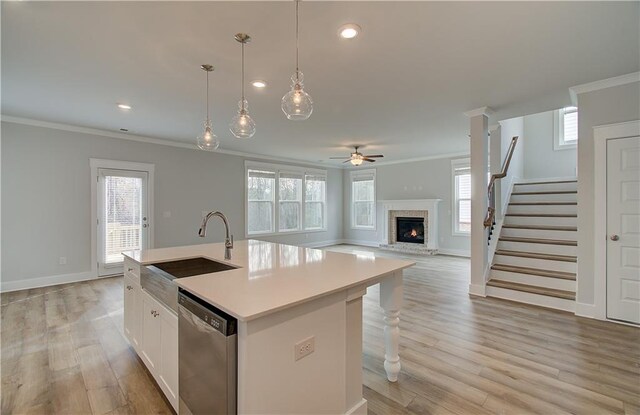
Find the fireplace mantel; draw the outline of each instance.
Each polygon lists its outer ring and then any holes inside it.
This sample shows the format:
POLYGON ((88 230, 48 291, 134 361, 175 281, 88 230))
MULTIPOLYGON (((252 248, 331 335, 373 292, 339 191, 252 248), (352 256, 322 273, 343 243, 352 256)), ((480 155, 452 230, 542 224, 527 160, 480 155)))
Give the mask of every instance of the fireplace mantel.
POLYGON ((438 205, 441 199, 414 199, 410 200, 381 200, 379 203, 382 213, 382 223, 379 229, 381 229, 379 242, 381 248, 397 250, 416 253, 424 253, 433 254, 437 253, 439 240, 438 235, 438 205), (395 244, 389 240, 390 234, 390 211, 428 211, 427 220, 425 225, 426 231, 425 235, 426 241, 425 245, 409 246, 414 244, 395 244))

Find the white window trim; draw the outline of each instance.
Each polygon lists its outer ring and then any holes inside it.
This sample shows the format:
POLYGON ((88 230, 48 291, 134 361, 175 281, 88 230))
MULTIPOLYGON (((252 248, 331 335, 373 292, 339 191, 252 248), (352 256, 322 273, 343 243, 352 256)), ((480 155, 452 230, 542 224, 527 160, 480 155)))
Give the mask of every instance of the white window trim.
POLYGON ((326 232, 328 228, 327 205, 328 205, 328 174, 327 170, 316 169, 304 167, 259 162, 247 160, 245 162, 244 199, 245 213, 245 238, 260 237, 309 233, 326 232), (249 223, 248 216, 248 170, 262 170, 274 172, 276 176, 274 204, 274 232, 257 232, 249 233, 248 228, 249 223), (302 175, 302 202, 300 220, 300 229, 296 230, 279 230, 279 178, 281 173, 293 173, 302 175), (306 175, 325 176, 325 189, 324 212, 323 211, 324 222, 322 228, 304 229, 305 219, 305 185, 306 175))
POLYGON ((98 278, 98 261, 97 257, 98 237, 97 222, 98 218, 97 207, 97 195, 98 189, 97 178, 99 169, 129 170, 147 172, 148 176, 147 183, 148 188, 147 193, 148 200, 147 213, 149 228, 147 247, 146 249, 154 249, 154 228, 154 181, 155 165, 148 163, 131 162, 115 160, 90 158, 89 160, 91 179, 91 273, 94 278, 98 278))
POLYGON ((368 169, 364 170, 352 170, 350 173, 350 179, 349 183, 350 189, 350 215, 351 229, 356 230, 364 230, 375 231, 377 228, 377 186, 376 169, 368 169), (373 176, 374 184, 374 192, 373 209, 372 213, 373 217, 373 226, 359 226, 355 224, 355 213, 353 197, 353 184, 354 178, 360 177, 363 176, 373 176))
POLYGON ((462 236, 469 237, 471 232, 459 231, 458 228, 458 215, 457 204, 458 202, 457 197, 456 180, 455 169, 462 167, 470 167, 470 158, 463 158, 459 159, 451 159, 451 201, 452 207, 451 222, 452 228, 451 228, 453 236, 462 236))
POLYGON ((566 143, 564 140, 564 113, 565 107, 557 110, 553 111, 553 147, 555 151, 565 150, 570 149, 577 149, 577 142, 566 143))

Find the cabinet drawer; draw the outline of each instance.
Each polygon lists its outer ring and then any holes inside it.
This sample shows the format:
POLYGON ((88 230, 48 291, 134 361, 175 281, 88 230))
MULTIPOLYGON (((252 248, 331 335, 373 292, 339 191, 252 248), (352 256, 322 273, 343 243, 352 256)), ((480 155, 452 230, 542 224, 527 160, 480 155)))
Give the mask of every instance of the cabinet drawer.
POLYGON ((129 277, 139 284, 140 280, 140 264, 128 258, 124 258, 124 275, 129 277))

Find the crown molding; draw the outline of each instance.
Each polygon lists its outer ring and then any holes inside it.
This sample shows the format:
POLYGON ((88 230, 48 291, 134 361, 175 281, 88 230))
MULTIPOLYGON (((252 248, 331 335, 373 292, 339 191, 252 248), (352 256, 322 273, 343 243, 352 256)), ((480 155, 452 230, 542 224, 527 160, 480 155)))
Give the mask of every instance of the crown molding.
POLYGON ((636 82, 640 82, 640 71, 619 76, 596 81, 575 86, 569 88, 570 97, 573 105, 577 105, 577 95, 617 86, 624 85, 636 82))
MULTIPOLYGON (((453 153, 446 153, 437 155, 420 157, 397 160, 377 162, 375 164, 367 164, 367 168, 372 168, 389 165, 400 164, 432 160, 441 159, 445 159, 463 157, 469 157, 469 152, 457 152, 453 153)), ((355 170, 361 168, 361 166, 355 166, 349 165, 342 168, 349 170, 355 170)))
POLYGON ((482 107, 465 112, 464 115, 465 115, 470 118, 481 115, 484 115, 488 117, 494 113, 494 111, 489 107, 486 106, 482 107))
MULTIPOLYGON (((187 149, 197 151, 202 151, 194 144, 184 143, 152 137, 121 133, 98 129, 32 119, 1 114, 0 121, 31 126, 39 127, 92 135, 100 137, 120 139, 125 140, 187 149)), ((330 169, 349 170, 356 169, 359 167, 348 165, 333 165, 329 163, 319 163, 310 161, 263 155, 222 149, 219 149, 212 153, 232 155, 248 159, 280 162, 298 165, 303 165, 317 167, 324 169, 330 169)), ((440 159, 462 157, 469 157, 469 152, 456 152, 436 155, 388 161, 377 162, 376 166, 390 165, 431 160, 440 159)))
MULTIPOLYGON (((138 142, 168 146, 198 151, 202 151, 195 144, 183 143, 170 140, 132 134, 125 134, 111 131, 65 124, 12 116, 2 114, 0 117, 1 122, 6 122, 25 125, 86 134, 102 137, 119 139, 138 142)), ((342 166, 333 166, 329 164, 279 157, 275 157, 251 153, 223 149, 219 149, 211 153, 232 155, 250 159, 281 162, 301 165, 305 165, 326 168, 342 169, 342 166)))

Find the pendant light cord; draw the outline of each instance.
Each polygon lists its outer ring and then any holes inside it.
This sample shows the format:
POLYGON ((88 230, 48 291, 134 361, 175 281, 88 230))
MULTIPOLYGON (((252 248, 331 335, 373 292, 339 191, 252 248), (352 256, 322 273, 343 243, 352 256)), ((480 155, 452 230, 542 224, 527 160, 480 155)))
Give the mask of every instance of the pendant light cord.
POLYGON ((299 81, 299 20, 298 16, 299 0, 295 0, 295 5, 296 5, 295 9, 296 13, 296 80, 299 81))
POLYGON ((244 40, 241 44, 241 96, 242 94, 241 100, 242 98, 241 104, 242 110, 245 110, 245 104, 244 79, 244 49, 245 43, 244 40))
POLYGON ((210 72, 206 71, 206 119, 208 122, 209 118, 209 73, 210 72))

